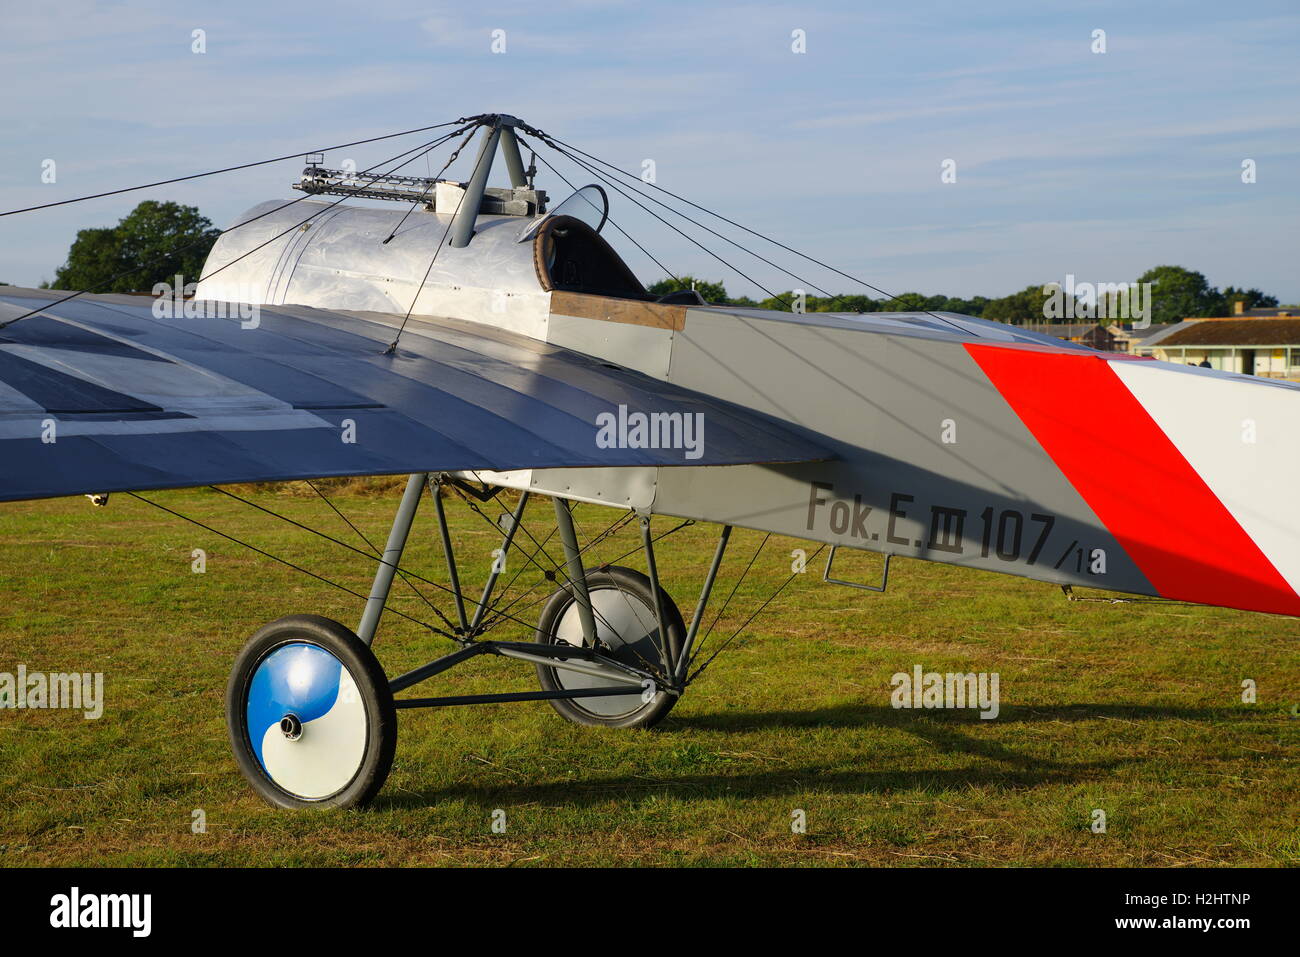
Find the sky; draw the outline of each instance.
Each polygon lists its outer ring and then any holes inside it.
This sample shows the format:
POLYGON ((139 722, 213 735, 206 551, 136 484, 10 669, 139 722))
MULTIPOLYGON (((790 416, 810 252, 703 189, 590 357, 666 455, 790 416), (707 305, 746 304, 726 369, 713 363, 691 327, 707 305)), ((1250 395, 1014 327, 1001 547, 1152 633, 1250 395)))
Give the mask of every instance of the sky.
MULTIPOLYGON (((1290 304, 1300 301, 1300 4, 1285 2, 912 2, 904 3, 438 2, 105 2, 0 0, 0 210, 14 209, 490 112, 506 112, 637 175, 651 159, 657 184, 886 291, 996 296, 1050 281, 1124 282, 1160 263, 1201 270, 1214 286, 1257 287, 1290 304), (1255 182, 1242 182, 1245 161, 1253 161, 1255 182), (53 159, 55 182, 41 181, 53 159)), ((193 204, 221 227, 261 200, 290 197, 303 162, 295 161, 0 219, 0 281, 29 286, 53 277, 78 229, 113 224, 145 197, 193 204)), ((732 295, 791 289, 802 283, 681 220, 675 222, 722 258, 713 257, 615 194, 610 215, 674 273, 725 282, 732 295)), ((706 223, 831 293, 868 291, 710 219, 706 223)), ((363 169, 422 141, 408 137, 326 154, 329 167, 351 160, 363 169)), ((614 233, 610 234, 645 283, 664 272, 614 233)), ((557 203, 569 189, 539 163, 538 183, 557 203)), ((427 176, 446 160, 446 148, 402 171, 427 176)), ((594 177, 546 155, 577 186, 594 177)), ((449 175, 468 177, 471 149, 449 175)))

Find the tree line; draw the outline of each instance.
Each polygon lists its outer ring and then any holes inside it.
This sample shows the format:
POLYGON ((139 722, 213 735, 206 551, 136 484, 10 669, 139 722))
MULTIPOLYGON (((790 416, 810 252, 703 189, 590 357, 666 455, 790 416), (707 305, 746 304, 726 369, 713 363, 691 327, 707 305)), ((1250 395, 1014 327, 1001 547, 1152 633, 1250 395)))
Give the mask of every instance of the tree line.
MULTIPOLYGON (((908 292, 891 299, 857 294, 804 297, 804 312, 952 312, 1018 325, 1036 325, 1046 323, 1044 304, 1053 295, 1048 283, 1037 283, 998 299, 979 296, 968 298, 908 292)), ((1151 283, 1152 323, 1177 323, 1188 317, 1232 315, 1235 302, 1243 302, 1248 309, 1278 306, 1278 299, 1255 288, 1213 287, 1202 273, 1178 266, 1160 265, 1146 271, 1135 282, 1151 283)), ((649 287, 650 294, 661 295, 692 288, 710 303, 789 311, 795 301, 794 289, 761 300, 728 296, 724 284, 685 276, 660 280, 649 287)))

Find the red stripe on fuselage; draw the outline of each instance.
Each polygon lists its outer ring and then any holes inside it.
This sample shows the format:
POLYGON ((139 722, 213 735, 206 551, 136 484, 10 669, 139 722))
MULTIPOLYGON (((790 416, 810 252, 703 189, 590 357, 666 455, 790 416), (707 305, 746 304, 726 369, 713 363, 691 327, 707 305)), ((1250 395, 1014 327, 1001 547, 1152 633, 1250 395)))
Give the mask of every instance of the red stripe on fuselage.
POLYGON ((966 349, 1046 452, 1160 594, 1170 599, 1300 616, 1300 598, 1110 366, 1113 360, 1094 354, 967 343, 966 349))

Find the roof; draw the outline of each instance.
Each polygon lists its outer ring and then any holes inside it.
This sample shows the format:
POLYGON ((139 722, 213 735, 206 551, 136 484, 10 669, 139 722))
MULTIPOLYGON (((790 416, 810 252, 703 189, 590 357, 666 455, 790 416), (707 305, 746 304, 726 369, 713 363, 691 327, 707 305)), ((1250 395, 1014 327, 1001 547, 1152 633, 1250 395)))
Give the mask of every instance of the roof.
POLYGON ((1256 317, 1275 318, 1283 316, 1300 316, 1300 306, 1284 306, 1275 307, 1266 307, 1246 309, 1239 315, 1247 317, 1256 317))
POLYGON ((1173 328, 1177 323, 1165 323, 1161 324, 1153 324, 1139 328, 1131 324, 1126 324, 1118 328, 1111 326, 1111 330, 1117 337, 1140 343, 1173 328))
POLYGON ((1142 338, 1133 342, 1130 349, 1135 352, 1148 353, 1158 346, 1162 346, 1165 340, 1181 331, 1194 325, 1196 321, 1183 320, 1182 322, 1171 324, 1164 324, 1157 326, 1152 326, 1142 338))
POLYGON ((1159 343, 1161 347, 1176 346, 1261 346, 1300 345, 1300 318, 1289 319, 1245 319, 1190 322, 1179 325, 1185 326, 1165 337, 1159 343))

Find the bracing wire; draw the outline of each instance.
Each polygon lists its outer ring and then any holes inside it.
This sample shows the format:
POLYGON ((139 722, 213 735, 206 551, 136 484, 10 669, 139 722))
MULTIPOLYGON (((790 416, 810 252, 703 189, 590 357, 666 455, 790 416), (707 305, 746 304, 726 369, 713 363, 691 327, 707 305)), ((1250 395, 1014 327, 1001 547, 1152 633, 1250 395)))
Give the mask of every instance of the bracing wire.
POLYGON ((612 179, 569 155, 559 148, 552 146, 556 151, 601 180, 658 221, 684 238, 715 259, 727 268, 763 291, 769 296, 788 308, 792 308, 789 303, 739 268, 726 260, 675 225, 633 197, 612 179))
MULTIPOLYGON (((306 484, 366 545, 376 556, 382 557, 382 552, 347 516, 314 482, 307 480, 306 484)), ((449 627, 454 627, 451 622, 413 582, 403 572, 397 572, 400 578, 434 613, 440 616, 449 627)))
MULTIPOLYGON (((401 337, 417 304, 421 293, 433 269, 439 254, 457 218, 468 191, 462 191, 455 208, 448 220, 447 224, 430 260, 429 264, 418 286, 406 313, 393 340, 385 350, 385 354, 395 354, 401 337)), ((444 172, 458 156, 475 129, 471 128, 464 141, 458 146, 444 167, 444 172)), ((490 159, 485 149, 477 158, 471 180, 477 175, 478 169, 485 158, 490 159)), ((382 242, 386 243, 392 239, 395 231, 382 242)))
MULTIPOLYGON (((656 265, 675 280, 682 282, 674 273, 616 222, 612 218, 608 218, 608 222, 633 244, 640 251, 656 265)), ((533 150, 533 154, 536 159, 540 159, 543 164, 572 190, 576 193, 578 188, 568 179, 546 160, 545 156, 538 154, 524 138, 516 134, 520 143, 533 150)))
MULTIPOLYGON (((571 580, 567 570, 544 549, 544 543, 539 544, 527 526, 521 523, 517 528, 536 546, 534 551, 526 557, 528 561, 535 565, 548 581, 555 575, 563 575, 565 580, 571 580), (535 560, 538 553, 544 555, 554 568, 547 569, 535 560)), ((631 512, 614 520, 605 531, 585 547, 580 547, 578 551, 579 556, 630 521, 631 512)), ((478 514, 492 527, 496 529, 496 524, 475 504, 466 500, 471 510, 478 514)), ((604 615, 592 605, 593 616, 612 631, 617 631, 604 615)))
MULTIPOLYGON (((733 632, 713 651, 712 655, 690 674, 684 683, 690 685, 737 636, 755 620, 770 603, 778 597, 781 593, 800 573, 794 572, 782 582, 770 596, 733 632)), ((813 560, 827 547, 823 544, 810 556, 809 561, 813 560)), ((691 664, 699 658, 698 652, 691 658, 691 664)))
POLYGON ((755 550, 749 561, 734 584, 726 599, 718 610, 705 632, 698 641, 692 661, 698 657, 709 637, 747 576, 771 537, 771 533, 766 533, 755 550))
MULTIPOLYGON (((659 199, 633 185, 629 185, 629 189, 718 238, 732 245, 784 274, 832 299, 839 298, 816 284, 764 257, 729 237, 690 217, 659 199)), ((561 149, 561 154, 593 175, 604 177, 594 166, 561 149)))
MULTIPOLYGON (((657 543, 684 528, 694 524, 694 520, 687 519, 672 528, 653 537, 652 542, 657 543)), ((642 545, 637 545, 617 556, 601 563, 602 566, 616 564, 641 549, 642 545)), ((506 605, 504 610, 508 610, 538 587, 539 583, 533 586, 506 605)), ((591 545, 598 544, 603 539, 617 533, 621 529, 607 530, 596 536, 591 545)), ((543 595, 523 606, 521 613, 535 606, 541 601, 549 597, 549 595, 543 595)), ((553 529, 542 541, 543 547, 557 531, 553 529)), ((632 519, 631 513, 622 520, 624 524, 632 519)))
MULTIPOLYGON (((555 532, 554 528, 540 544, 528 528, 522 522, 516 526, 536 546, 533 552, 525 554, 526 562, 536 567, 542 574, 542 581, 557 580, 556 576, 562 575, 565 581, 571 581, 568 571, 545 550, 545 546, 555 532), (553 568, 548 570, 535 559, 538 554, 544 555, 553 568)), ((482 627, 483 633, 495 627, 499 622, 508 610, 541 585, 538 581, 500 610, 498 606, 510 588, 527 567, 526 563, 499 594, 490 609, 499 617, 495 620, 485 620, 482 627)), ((616 517, 605 529, 577 549, 577 557, 582 556, 622 530, 634 518, 634 512, 630 512, 616 517)), ((498 525, 475 503, 470 501, 461 490, 452 486, 472 510, 495 530, 498 525)), ((617 629, 593 603, 591 607, 593 618, 613 634, 617 634, 617 629)), ((657 667, 632 647, 628 646, 646 667, 647 671, 666 677, 657 667)), ((660 648, 661 659, 666 662, 667 658, 660 648)), ((536 601, 524 607, 524 611, 535 605, 536 601)), ((602 562, 601 567, 608 566, 609 562, 602 562)), ((550 596, 544 594, 538 601, 550 596)), ((575 531, 579 532, 575 521, 575 531)), ((521 546, 520 553, 525 552, 521 546)))
MULTIPOLYGON (((267 507, 215 486, 209 486, 212 490, 220 492, 255 509, 370 560, 393 567, 395 571, 405 573, 415 580, 454 596, 457 592, 449 586, 432 580, 398 564, 388 562, 383 558, 359 548, 267 507)), ((504 617, 532 629, 535 624, 508 614, 504 617)), ((442 630, 426 624, 425 626, 454 640, 461 641, 459 636, 446 634, 442 630)), ((180 517, 193 521, 182 515, 180 517)))
POLYGON ((458 120, 340 144, 287 154, 282 156, 172 178, 63 200, 0 212, 0 217, 4 217, 44 209, 77 203, 89 200, 127 193, 271 164, 305 156, 309 153, 322 153, 414 134, 468 122, 477 117, 463 118, 458 120))
MULTIPOLYGON (((366 175, 381 166, 401 160, 400 164, 373 177, 369 182, 356 187, 312 214, 211 272, 200 277, 200 282, 215 275, 276 240, 308 223, 313 219, 335 207, 352 195, 433 150, 465 129, 460 128, 429 143, 422 144, 375 164, 361 173, 366 175)), ((76 291, 1 323, 1 328, 38 314, 45 310, 111 285, 118 279, 141 272, 153 264, 144 264, 117 274, 86 290, 76 291)), ((223 235, 271 214, 311 198, 311 194, 305 194, 218 232, 223 235)), ((189 251, 206 242, 205 238, 168 251, 169 256, 189 251)))
MULTIPOLYGON (((866 281, 739 223, 715 211, 694 202, 654 183, 646 182, 636 175, 556 138, 537 130, 531 130, 544 143, 563 155, 566 148, 599 164, 626 178, 646 185, 717 219, 776 246, 805 260, 862 286, 884 297, 887 305, 901 298, 901 294, 892 294, 866 281)), ((966 330, 929 310, 917 310, 964 333, 966 330)), ((722 238, 765 262, 769 261, 724 236, 722 238)), ((800 278, 788 270, 769 262, 775 268, 795 279, 800 278)), ((661 203, 667 209, 692 222, 683 212, 661 203)), ((826 292, 811 283, 807 283, 820 291, 826 292)), ((840 294, 832 299, 841 298, 848 294, 840 294)), ((755 282, 759 289, 765 288, 755 282)))
MULTIPOLYGON (((236 544, 246 548, 317 580, 356 597, 369 600, 369 596, 356 591, 349 587, 264 550, 259 547, 228 534, 158 502, 144 497, 134 492, 126 492, 129 496, 206 530, 236 544)), ((386 610, 431 630, 441 633, 441 631, 433 626, 386 604, 386 610)))
POLYGON ((446 162, 437 174, 431 174, 427 185, 420 195, 411 205, 396 225, 381 243, 386 245, 394 238, 410 216, 425 200, 430 190, 435 188, 438 181, 456 160, 476 128, 471 127, 465 138, 453 151, 446 162))

